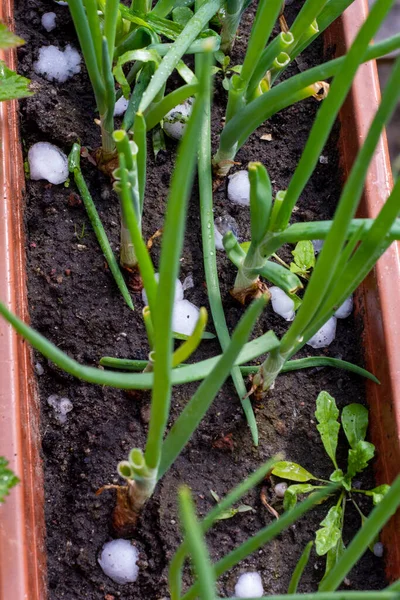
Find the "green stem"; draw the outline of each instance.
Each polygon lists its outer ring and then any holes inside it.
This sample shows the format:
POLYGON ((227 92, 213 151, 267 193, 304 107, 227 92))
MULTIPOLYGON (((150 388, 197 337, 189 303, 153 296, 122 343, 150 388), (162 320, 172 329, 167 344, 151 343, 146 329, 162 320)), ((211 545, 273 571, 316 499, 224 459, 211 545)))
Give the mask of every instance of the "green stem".
POLYGON ((182 103, 190 97, 195 95, 199 89, 198 83, 193 83, 184 85, 177 89, 171 92, 161 100, 158 102, 153 104, 146 115, 146 121, 147 131, 149 131, 155 127, 164 117, 167 113, 178 105, 182 103))
MULTIPOLYGON (((218 277, 215 243, 211 164, 211 115, 210 98, 206 97, 204 104, 204 116, 203 127, 200 139, 200 146, 198 158, 198 169, 200 204, 200 210, 202 234, 203 256, 208 296, 214 324, 220 345, 224 352, 228 347, 230 342, 230 337, 223 308, 218 277)), ((242 406, 252 437, 254 445, 258 446, 258 429, 251 403, 249 398, 245 398, 247 391, 243 378, 238 367, 234 367, 231 371, 231 376, 242 406)))
POLYGON ((243 7, 243 0, 226 0, 226 6, 225 15, 221 32, 221 49, 224 54, 229 54, 232 48, 237 30, 239 25, 243 7))
POLYGON ((151 310, 155 332, 154 348, 156 356, 149 428, 145 454, 146 464, 151 468, 159 468, 163 437, 168 420, 172 383, 172 315, 175 293, 175 283, 179 269, 179 260, 182 248, 189 195, 193 179, 196 154, 196 145, 192 142, 198 138, 201 130, 203 115, 202 104, 210 93, 210 54, 202 54, 201 59, 201 71, 199 75, 200 91, 197 97, 183 138, 180 145, 168 198, 161 252, 158 289, 156 303, 156 311, 151 310))
POLYGON ((204 3, 186 25, 174 44, 162 60, 143 97, 138 111, 143 113, 150 105, 169 77, 183 55, 203 29, 208 22, 221 7, 222 0, 210 0, 204 3))
POLYGON ((179 492, 180 517, 182 522, 185 534, 185 538, 199 583, 200 593, 202 600, 215 600, 215 580, 214 571, 212 567, 206 544, 205 543, 201 526, 196 517, 195 508, 189 488, 183 487, 179 492))
POLYGON ((106 5, 104 13, 104 35, 107 39, 107 43, 110 63, 112 63, 114 53, 116 32, 119 13, 119 0, 106 0, 106 5))
POLYGON ((73 173, 75 181, 92 226, 101 249, 105 257, 115 281, 127 305, 134 311, 134 308, 130 294, 111 247, 104 229, 102 223, 87 186, 80 167, 80 148, 79 144, 74 144, 69 157, 69 170, 73 173))

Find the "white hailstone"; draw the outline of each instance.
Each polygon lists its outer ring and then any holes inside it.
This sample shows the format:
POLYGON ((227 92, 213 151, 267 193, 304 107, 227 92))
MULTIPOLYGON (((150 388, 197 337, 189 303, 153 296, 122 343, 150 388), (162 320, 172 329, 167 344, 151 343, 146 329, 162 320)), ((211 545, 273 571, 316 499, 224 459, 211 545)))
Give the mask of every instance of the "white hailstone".
MULTIPOLYGON (((174 303, 176 303, 182 300, 183 300, 183 288, 182 284, 179 279, 176 279, 175 286, 175 292, 174 303)), ((144 288, 143 287, 142 294, 142 299, 144 304, 146 305, 148 304, 148 300, 147 295, 144 288)), ((158 283, 159 278, 159 274, 155 272, 155 278, 158 283)))
POLYGON ((378 542, 374 544, 373 549, 373 553, 376 557, 381 558, 383 557, 384 551, 384 547, 382 543, 380 542, 378 542))
POLYGON ((189 274, 185 279, 182 286, 183 292, 194 287, 193 275, 191 274, 189 274))
POLYGON ((104 544, 100 557, 98 561, 105 575, 118 584, 134 583, 137 579, 139 571, 137 563, 139 557, 139 553, 136 547, 132 545, 129 540, 121 539, 116 539, 104 544))
POLYGON ((238 598, 257 598, 263 596, 264 592, 261 576, 258 572, 249 572, 241 575, 238 580, 235 587, 235 596, 238 598))
POLYGON ((336 332, 337 319, 333 315, 320 329, 307 343, 307 344, 315 349, 322 348, 329 346, 335 338, 336 332))
POLYGON ((42 26, 49 32, 56 28, 56 14, 53 12, 47 12, 42 15, 41 22, 42 26))
POLYGON ((43 375, 44 371, 44 369, 41 363, 37 362, 35 365, 35 370, 37 375, 39 376, 43 375))
POLYGON ((228 199, 232 202, 239 205, 248 206, 250 203, 250 185, 249 178, 247 170, 241 170, 229 176, 229 180, 227 192, 228 194, 228 199))
POLYGON ((294 306, 295 308, 294 302, 282 289, 276 286, 272 286, 269 290, 271 294, 271 299, 272 307, 275 313, 279 315, 288 321, 293 321, 295 314, 294 306))
POLYGON ((173 332, 189 336, 192 334, 199 316, 199 308, 187 300, 182 300, 175 303, 173 309, 172 328, 173 332))
POLYGON ((178 105, 166 114, 163 121, 163 128, 166 134, 173 139, 180 140, 182 137, 186 128, 187 122, 190 116, 192 109, 192 104, 193 100, 190 98, 182 104, 178 105))
POLYGON ((349 296, 338 309, 334 314, 336 318, 344 319, 348 317, 352 313, 353 307, 353 297, 349 296))
POLYGON ((54 45, 40 47, 39 57, 33 66, 34 70, 37 74, 42 75, 49 81, 56 81, 62 83, 66 81, 75 74, 80 72, 81 68, 81 58, 77 50, 68 44, 63 52, 54 45))
POLYGON ((323 240, 315 239, 317 240, 312 240, 312 246, 313 244, 315 254, 319 254, 321 252, 324 242, 324 240, 323 240))
POLYGON ((61 424, 65 424, 67 419, 67 414, 73 409, 73 405, 71 401, 67 398, 61 398, 55 394, 50 396, 47 400, 48 405, 54 409, 55 417, 61 424))
POLYGON ((129 100, 128 100, 123 96, 121 96, 116 102, 114 107, 114 111, 113 115, 116 116, 121 116, 125 113, 128 106, 129 100))
POLYGON ((53 184, 61 184, 67 180, 69 173, 67 156, 56 146, 47 142, 38 142, 31 146, 28 153, 28 158, 31 180, 37 180, 44 179, 53 184))
POLYGON ((217 250, 224 250, 223 241, 223 237, 228 231, 232 231, 237 238, 237 224, 234 218, 229 215, 218 217, 214 220, 214 231, 215 245, 217 250))
POLYGON ((68 2, 67 2, 63 0, 55 0, 55 2, 61 6, 68 6, 68 2))
POLYGON ((288 487, 288 486, 286 483, 282 482, 280 483, 278 483, 274 488, 275 495, 279 498, 283 498, 288 487))

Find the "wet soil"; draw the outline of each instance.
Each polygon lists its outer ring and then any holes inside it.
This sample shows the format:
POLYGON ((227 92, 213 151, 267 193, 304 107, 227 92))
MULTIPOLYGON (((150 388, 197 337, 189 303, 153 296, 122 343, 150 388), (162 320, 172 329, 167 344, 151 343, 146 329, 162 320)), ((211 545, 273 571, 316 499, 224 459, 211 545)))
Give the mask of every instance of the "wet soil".
MULTIPOLYGON (((132 447, 144 447, 148 423, 149 392, 129 393, 79 382, 37 355, 38 384, 41 398, 46 507, 49 599, 54 600, 100 599, 156 600, 168 595, 166 582, 168 562, 181 538, 176 511, 177 488, 184 482, 192 488, 199 514, 204 515, 213 505, 210 489, 222 496, 265 460, 279 451, 321 477, 326 478, 332 470, 316 431, 314 416, 316 396, 323 389, 334 395, 340 408, 350 402, 365 402, 364 380, 350 373, 325 368, 287 373, 279 378, 272 393, 254 405, 260 434, 260 446, 254 449, 233 384, 228 380, 187 447, 157 488, 140 521, 134 541, 141 550, 141 573, 136 584, 120 586, 105 577, 96 561, 103 544, 112 538, 110 519, 115 497, 111 491, 96 497, 95 492, 104 484, 117 483, 116 466, 132 447), (64 425, 59 424, 46 400, 53 394, 69 398, 74 405, 64 425)), ((103 355, 146 359, 148 350, 141 314, 141 293, 132 290, 136 310, 132 313, 123 301, 108 270, 72 181, 68 188, 27 179, 26 224, 30 310, 33 326, 79 362, 95 366, 103 355)), ((31 77, 37 94, 21 103, 21 126, 25 152, 36 141, 50 141, 68 153, 75 139, 93 150, 100 140, 93 97, 85 69, 64 84, 50 83, 32 72, 41 45, 78 45, 67 8, 48 0, 17 0, 17 30, 27 43, 19 50, 20 72, 31 77), (53 10, 57 16, 57 28, 48 34, 39 23, 42 13, 53 10)), ((284 111, 268 121, 249 140, 236 158, 245 166, 249 160, 261 160, 268 168, 275 191, 286 187, 299 158, 319 104, 313 98, 284 111), (259 139, 270 132, 271 142, 259 139)), ((311 540, 326 509, 319 508, 219 580, 220 595, 232 595, 238 574, 246 570, 261 571, 265 593, 285 592, 294 567, 306 543, 311 540)), ((332 216, 341 187, 337 148, 338 130, 337 126, 318 166, 299 203, 295 220, 325 219, 332 216)), ((217 560, 273 519, 260 501, 260 487, 244 498, 255 510, 218 523, 207 536, 212 559, 217 560)), ((149 150, 143 234, 148 238, 161 226, 176 147, 170 141, 166 151, 155 160, 149 150)), ((184 296, 199 306, 208 306, 202 258, 198 197, 194 186, 181 265, 180 280, 192 273, 195 285, 184 296)), ((118 253, 119 205, 108 180, 88 161, 83 160, 84 173, 115 253, 118 253)), ((325 353, 362 365, 361 324, 355 316, 338 322, 337 338, 325 353)), ((349 576, 346 584, 353 589, 377 589, 383 586, 383 561, 368 552, 349 576)), ((218 267, 228 327, 233 329, 244 310, 229 295, 236 271, 222 253, 218 254, 218 267)), ((240 238, 245 240, 249 233, 248 209, 229 205, 224 185, 215 194, 215 216, 230 214, 237 220, 240 238)), ((313 555, 301 584, 301 592, 315 590, 324 570, 324 559, 313 555)), ((253 331, 254 338, 271 328, 280 336, 287 324, 268 307, 253 331)), ((213 114, 213 145, 217 143, 226 95, 217 76, 213 114)), ((231 61, 240 64, 254 11, 251 7, 244 17, 231 61)), ((172 424, 198 384, 174 388, 170 420, 172 424)), ((287 74, 322 61, 323 50, 318 41, 287 74)), ((349 541, 360 525, 359 517, 349 502, 346 511, 345 542, 349 541)), ((203 342, 193 359, 198 360, 219 353, 217 340, 203 342)), ((362 486, 374 487, 370 469, 359 478, 362 486)), ((157 239, 152 249, 152 259, 158 265, 160 243, 157 239)), ((294 4, 287 8, 289 22, 300 5, 294 4)), ((342 465, 348 450, 343 443, 339 458, 342 465)), ((314 354, 308 346, 301 355, 314 354)), ((360 503, 368 513, 369 503, 360 503)))

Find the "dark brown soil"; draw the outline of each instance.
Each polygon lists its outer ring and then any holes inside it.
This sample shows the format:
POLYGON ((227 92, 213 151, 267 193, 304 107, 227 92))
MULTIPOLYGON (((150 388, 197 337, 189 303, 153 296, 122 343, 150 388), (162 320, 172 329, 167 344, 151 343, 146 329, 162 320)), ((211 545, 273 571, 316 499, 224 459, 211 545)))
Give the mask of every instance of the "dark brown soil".
MULTIPOLYGON (((254 449, 233 384, 227 382, 185 451, 159 485, 137 528, 136 542, 143 554, 138 583, 121 587, 104 576, 96 560, 103 544, 111 538, 110 521, 114 498, 110 491, 97 498, 94 492, 105 483, 117 483, 116 466, 132 447, 144 447, 147 428, 149 393, 130 394, 79 382, 39 356, 35 358, 44 370, 38 381, 42 403, 43 452, 45 472, 49 597, 53 600, 101 599, 156 600, 168 594, 166 580, 168 562, 181 537, 176 514, 177 487, 184 482, 192 487, 200 516, 213 506, 210 489, 222 495, 278 450, 323 478, 329 476, 331 467, 317 435, 314 421, 315 399, 322 389, 329 391, 341 407, 350 402, 365 402, 364 381, 349 373, 327 369, 313 369, 280 376, 273 392, 255 407, 260 434, 260 446, 254 449), (52 393, 70 398, 74 407, 63 427, 57 422, 46 400, 52 393)), ((82 205, 74 202, 75 187, 53 186, 27 179, 26 218, 29 294, 32 325, 81 363, 96 365, 102 355, 145 359, 148 351, 141 315, 141 294, 133 293, 136 309, 133 313, 125 305, 110 275, 82 205)), ((21 103, 21 122, 25 150, 36 141, 50 141, 68 153, 76 138, 91 149, 99 145, 99 130, 94 123, 95 105, 84 66, 81 73, 59 86, 33 74, 32 66, 41 45, 77 43, 67 8, 48 0, 18 0, 17 5, 17 28, 28 43, 19 50, 20 72, 31 77, 37 91, 33 97, 21 103), (49 34, 40 25, 41 14, 51 10, 57 13, 57 28, 49 34)), ((318 105, 312 98, 277 115, 255 133, 237 157, 244 165, 251 160, 261 160, 268 168, 275 190, 285 189, 303 147, 318 105), (273 135, 270 142, 259 140, 266 131, 273 135)), ((284 592, 301 550, 313 536, 325 510, 322 506, 220 580, 220 595, 233 595, 234 584, 241 570, 261 571, 266 592, 284 592)), ((329 162, 319 165, 299 204, 295 219, 310 220, 330 218, 340 191, 336 130, 324 153, 329 162)), ((256 489, 244 500, 256 510, 217 524, 207 538, 213 559, 221 557, 273 519, 260 502, 260 489, 256 489)), ((172 142, 157 164, 150 153, 144 216, 144 234, 148 237, 161 227, 175 149, 172 142)), ((208 306, 203 272, 198 199, 194 190, 181 265, 181 280, 191 272, 196 285, 185 296, 198 305, 208 306)), ((107 179, 87 161, 83 161, 84 172, 114 250, 118 252, 118 203, 107 179)), ((354 317, 338 322, 338 336, 326 353, 361 364, 360 325, 354 317)), ((368 552, 349 577, 348 585, 355 589, 377 589, 383 586, 383 562, 368 552)), ((229 295, 236 271, 220 252, 219 271, 228 326, 233 329, 243 311, 229 295)), ((229 212, 238 221, 240 238, 245 239, 249 231, 248 209, 228 205, 224 186, 215 195, 215 215, 229 212)), ((323 574, 324 561, 314 554, 301 584, 301 591, 315 590, 323 574)), ((268 307, 253 332, 254 337, 271 328, 280 336, 286 323, 268 307)), ((193 384, 174 389, 171 413, 171 424, 197 386, 193 384)), ((216 141, 226 95, 217 78, 214 115, 214 145, 216 141)), ((233 64, 240 63, 253 11, 247 11, 233 57, 233 64)), ((349 502, 347 512, 345 537, 348 542, 361 523, 349 502)), ((195 360, 219 353, 217 341, 204 341, 195 360)), ((314 64, 323 56, 320 42, 302 60, 306 66, 314 64)), ((370 469, 361 479, 364 486, 374 486, 370 469)), ((159 254, 159 240, 154 246, 151 254, 157 266, 159 254)), ((290 6, 289 20, 299 5, 290 6)), ((342 449, 341 462, 348 450, 342 449)))

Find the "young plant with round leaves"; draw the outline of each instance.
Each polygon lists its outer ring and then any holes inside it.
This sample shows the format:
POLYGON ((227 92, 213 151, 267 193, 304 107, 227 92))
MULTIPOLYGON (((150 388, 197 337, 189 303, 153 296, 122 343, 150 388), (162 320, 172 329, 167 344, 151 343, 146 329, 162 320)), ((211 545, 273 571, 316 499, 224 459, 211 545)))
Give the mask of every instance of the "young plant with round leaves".
POLYGON ((363 528, 367 519, 359 507, 354 496, 358 494, 371 497, 374 505, 379 504, 390 489, 390 485, 381 485, 371 490, 361 490, 353 485, 353 478, 367 467, 370 460, 374 457, 375 449, 374 445, 365 440, 368 426, 368 410, 360 404, 351 404, 344 407, 341 414, 341 424, 349 445, 347 467, 344 471, 339 466, 336 457, 340 427, 339 416, 339 410, 333 397, 323 390, 317 398, 315 416, 317 423, 317 429, 320 435, 323 446, 333 465, 334 469, 328 480, 319 478, 297 463, 285 461, 278 462, 272 470, 272 474, 297 483, 289 486, 285 492, 283 504, 286 511, 291 511, 296 504, 298 495, 313 494, 317 490, 325 487, 331 482, 337 483, 340 487, 337 491, 336 501, 320 524, 321 528, 316 532, 315 547, 318 556, 326 556, 326 563, 325 578, 334 567, 345 550, 342 536, 346 503, 348 499, 352 501, 360 515, 363 528))

